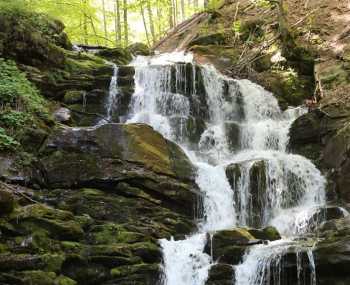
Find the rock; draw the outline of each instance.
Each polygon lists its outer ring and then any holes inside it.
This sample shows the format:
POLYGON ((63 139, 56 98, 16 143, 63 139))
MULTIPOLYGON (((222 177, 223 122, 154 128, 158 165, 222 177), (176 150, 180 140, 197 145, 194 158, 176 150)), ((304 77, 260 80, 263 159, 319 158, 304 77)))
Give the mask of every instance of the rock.
POLYGON ((196 45, 222 45, 226 42, 226 38, 224 34, 222 33, 214 33, 212 34, 200 36, 194 39, 189 43, 189 47, 196 45))
POLYGON ((118 47, 116 48, 105 48, 100 50, 95 54, 102 57, 108 60, 109 61, 114 63, 118 65, 125 65, 129 63, 132 59, 132 53, 127 49, 126 49, 118 47))
MULTIPOLYGON (((261 226, 264 218, 264 211, 266 204, 266 192, 267 188, 266 173, 266 162, 263 160, 258 160, 252 162, 234 163, 227 166, 225 171, 230 185, 233 190, 237 189, 241 178, 244 174, 243 167, 249 167, 249 187, 248 191, 250 195, 250 200, 251 200, 248 204, 248 212, 252 214, 248 218, 248 225, 253 227, 257 227, 261 226), (248 163, 250 165, 244 165, 248 163)), ((236 207, 239 209, 241 208, 241 195, 238 191, 234 191, 234 199, 236 207)))
POLYGON ((68 123, 71 119, 71 112, 68 108, 64 108, 62 107, 60 108, 54 112, 54 117, 58 122, 63 123, 68 123))
POLYGON ((142 43, 133 43, 127 47, 127 50, 129 50, 133 56, 139 56, 137 55, 147 56, 151 55, 151 52, 147 45, 146 45, 142 43))
POLYGON ((247 247, 254 244, 262 243, 262 241, 257 239, 250 234, 248 230, 241 228, 237 228, 230 230, 224 230, 216 232, 211 238, 209 237, 204 251, 208 254, 212 256, 214 260, 220 263, 225 263, 235 265, 242 261, 242 258, 247 247))
POLYGON ((138 265, 119 267, 111 270, 111 274, 113 278, 113 280, 107 284, 120 284, 125 285, 130 284, 130 279, 135 284, 157 284, 159 281, 160 269, 158 264, 142 264, 138 265))
POLYGON ((177 207, 191 216, 193 207, 199 193, 193 181, 194 173, 194 167, 181 149, 173 143, 165 139, 158 133, 148 126, 139 124, 134 125, 106 124, 93 128, 85 128, 77 129, 65 127, 58 127, 47 140, 42 150, 41 159, 47 182, 50 187, 56 187, 99 186, 117 191, 116 185, 121 182, 126 182, 135 187, 140 187, 151 197, 158 200, 164 198, 163 204, 173 207, 177 207))
MULTIPOLYGON (((13 211, 14 207, 14 199, 13 195, 9 192, 3 189, 1 189, 0 192, 0 216, 4 215, 9 214, 13 211)), ((1 186, 0 188, 2 188, 1 186)))
POLYGON ((57 239, 66 240, 79 240, 83 235, 83 231, 79 224, 74 219, 72 213, 51 208, 38 204, 33 204, 35 205, 30 205, 20 208, 13 212, 11 216, 11 220, 16 223, 17 229, 25 234, 29 234, 36 230, 40 231, 40 230, 44 229, 50 237, 57 239))
POLYGON ((80 90, 69 90, 68 92, 67 90, 64 96, 63 101, 65 104, 69 104, 82 103, 84 100, 85 95, 86 97, 86 91, 80 90))
POLYGON ((238 150, 240 147, 240 127, 237 123, 229 122, 225 122, 225 131, 227 140, 230 150, 230 151, 234 152, 238 150))
POLYGON ((208 285, 231 285, 233 280, 234 280, 234 270, 232 265, 226 264, 216 264, 211 267, 209 271, 208 278, 205 284, 208 285))
POLYGON ((275 227, 269 226, 262 229, 248 229, 248 232, 256 238, 259 239, 264 240, 273 241, 281 239, 281 236, 275 227))

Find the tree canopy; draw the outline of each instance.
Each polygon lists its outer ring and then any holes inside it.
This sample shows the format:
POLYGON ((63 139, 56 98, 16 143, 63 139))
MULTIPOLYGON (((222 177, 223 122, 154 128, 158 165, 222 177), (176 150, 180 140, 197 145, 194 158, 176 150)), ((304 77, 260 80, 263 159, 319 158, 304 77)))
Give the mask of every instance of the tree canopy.
POLYGON ((90 45, 117 46, 126 46, 132 42, 144 42, 150 46, 162 37, 165 33, 168 30, 197 12, 207 8, 209 4, 207 0, 68 0, 0 0, 0 8, 7 6, 19 7, 48 14, 62 21, 66 27, 66 31, 70 37, 73 43, 90 45))

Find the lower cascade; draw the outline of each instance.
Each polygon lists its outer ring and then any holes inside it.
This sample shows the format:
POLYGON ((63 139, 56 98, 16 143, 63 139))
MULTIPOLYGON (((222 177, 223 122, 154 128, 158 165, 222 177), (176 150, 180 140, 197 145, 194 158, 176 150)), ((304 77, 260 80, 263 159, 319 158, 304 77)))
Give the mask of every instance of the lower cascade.
MULTIPOLYGON (((217 231, 230 230, 241 227, 254 228, 275 227, 284 238, 278 240, 248 246, 240 263, 233 266, 232 284, 242 285, 255 284, 316 284, 317 277, 312 251, 313 241, 312 232, 322 220, 322 215, 315 215, 320 207, 325 206, 325 187, 326 181, 317 168, 308 160, 302 156, 288 153, 289 127, 294 120, 306 111, 302 108, 290 108, 282 112, 275 97, 261 87, 247 80, 233 80, 222 75, 211 66, 199 66, 194 63, 191 55, 178 52, 150 57, 139 56, 131 64, 135 69, 135 90, 130 102, 128 114, 123 120, 127 123, 147 123, 168 139, 179 144, 197 168, 196 181, 202 193, 201 201, 202 207, 196 210, 197 231, 184 239, 161 239, 160 243, 163 253, 163 274, 161 283, 165 285, 200 285, 206 283, 210 268, 217 263, 212 252, 205 250, 206 246, 217 231), (295 259, 297 266, 295 272, 284 272, 283 264, 291 257, 295 259), (312 238, 306 239, 300 237, 306 234, 312 238)), ((116 83, 118 69, 115 69, 111 89, 112 96, 109 103, 118 101, 116 83)), ((108 120, 112 109, 108 106, 108 120)))

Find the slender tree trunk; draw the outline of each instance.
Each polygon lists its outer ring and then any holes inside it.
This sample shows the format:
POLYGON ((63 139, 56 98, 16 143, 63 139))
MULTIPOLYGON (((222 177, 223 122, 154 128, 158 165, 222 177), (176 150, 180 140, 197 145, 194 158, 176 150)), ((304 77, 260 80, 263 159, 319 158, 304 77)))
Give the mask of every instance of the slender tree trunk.
POLYGON ((173 21, 175 27, 177 24, 177 2, 176 0, 172 0, 173 14, 172 12, 173 16, 173 21))
POLYGON ((129 41, 128 36, 129 29, 128 28, 128 15, 127 0, 123 0, 123 12, 124 24, 124 45, 127 46, 129 41))
POLYGON ((173 28, 174 27, 173 14, 173 2, 172 0, 168 0, 168 18, 169 28, 173 28))
POLYGON ((180 0, 181 8, 181 20, 183 21, 185 18, 185 0, 180 0))
POLYGON ((151 7, 150 0, 147 0, 147 7, 149 19, 149 24, 152 38, 152 42, 155 43, 156 40, 154 27, 153 16, 151 7))
POLYGON ((83 5, 83 36, 84 44, 87 45, 88 45, 88 18, 86 14, 86 7, 88 3, 87 4, 87 0, 84 0, 82 1, 83 5))
MULTIPOLYGON (((105 6, 105 0, 102 0, 102 4, 103 18, 104 34, 105 39, 108 39, 107 22, 107 18, 105 6)), ((107 40, 105 40, 105 44, 107 47, 108 43, 107 40)))
POLYGON ((119 0, 115 0, 114 7, 114 16, 115 30, 115 34, 116 46, 122 45, 121 44, 121 27, 120 10, 120 5, 119 0))
POLYGON ((198 0, 194 0, 193 3, 194 7, 197 9, 199 6, 199 1, 198 0))
POLYGON ((145 18, 143 6, 141 1, 140 3, 140 13, 141 13, 144 26, 146 37, 148 45, 150 46, 150 42, 149 35, 147 27, 146 19, 145 18))
POLYGON ((158 23, 157 28, 158 26, 157 33, 157 38, 160 38, 161 36, 163 27, 162 26, 162 18, 160 4, 160 0, 157 0, 156 5, 156 14, 158 21, 158 23))

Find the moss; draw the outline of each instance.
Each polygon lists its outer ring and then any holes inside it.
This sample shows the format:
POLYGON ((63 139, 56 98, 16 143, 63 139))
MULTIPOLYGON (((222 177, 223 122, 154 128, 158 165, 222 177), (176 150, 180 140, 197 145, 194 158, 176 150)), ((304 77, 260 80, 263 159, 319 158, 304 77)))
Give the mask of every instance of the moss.
POLYGON ((36 205, 31 205, 17 209, 14 213, 11 214, 11 219, 15 222, 26 232, 31 232, 34 230, 46 230, 50 237, 61 239, 76 240, 83 236, 83 231, 80 226, 77 222, 73 220, 73 215, 69 212, 50 208, 40 204, 34 204, 36 205))
POLYGON ((24 284, 27 285, 33 284, 38 285, 55 285, 54 281, 57 275, 53 272, 35 271, 25 271, 18 274, 23 281, 24 284))
POLYGON ((65 260, 65 256, 64 255, 56 254, 46 254, 42 256, 42 260, 45 262, 46 266, 45 265, 45 270, 49 272, 59 272, 61 269, 62 265, 65 260))
POLYGON ((99 244, 103 244, 124 243, 132 243, 140 241, 144 239, 144 235, 134 232, 128 231, 121 226, 113 223, 107 223, 107 224, 96 226, 91 229, 91 237, 94 243, 99 244))
POLYGON ((77 282, 70 278, 62 275, 58 276, 55 280, 55 285, 77 285, 77 282))

